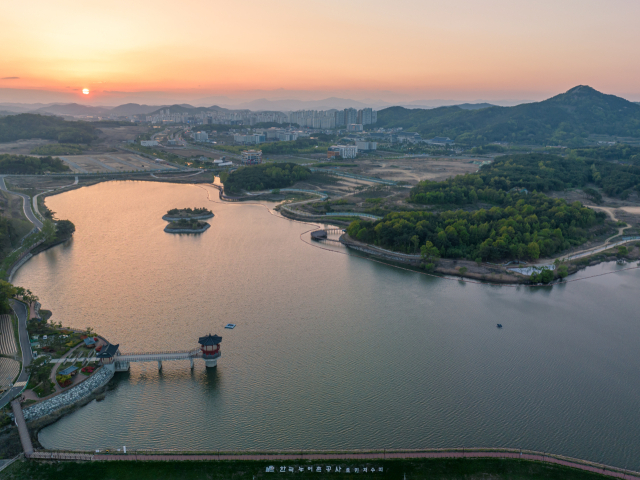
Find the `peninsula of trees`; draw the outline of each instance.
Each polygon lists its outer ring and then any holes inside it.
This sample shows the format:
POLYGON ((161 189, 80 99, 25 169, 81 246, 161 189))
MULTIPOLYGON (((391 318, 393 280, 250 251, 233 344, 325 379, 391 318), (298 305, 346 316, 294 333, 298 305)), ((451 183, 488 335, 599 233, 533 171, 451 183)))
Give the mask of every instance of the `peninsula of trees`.
POLYGON ((307 168, 298 165, 294 163, 267 163, 259 165, 243 167, 236 170, 227 175, 221 175, 221 179, 224 184, 225 191, 229 193, 239 193, 243 190, 250 191, 283 188, 291 186, 295 183, 306 179, 311 175, 311 171, 307 168))
POLYGON ((358 220, 351 223, 346 231, 352 238, 403 253, 422 253, 432 257, 461 258, 479 261, 518 260, 534 260, 556 254, 574 246, 582 244, 601 232, 606 215, 583 206, 580 202, 568 203, 564 200, 551 198, 542 192, 583 185, 590 181, 602 186, 609 194, 622 196, 632 188, 637 189, 640 182, 640 167, 602 162, 596 163, 547 155, 533 155, 502 156, 475 174, 463 175, 441 182, 422 181, 411 190, 409 202, 425 205, 442 204, 467 208, 440 212, 422 211, 393 212, 376 222, 358 220))

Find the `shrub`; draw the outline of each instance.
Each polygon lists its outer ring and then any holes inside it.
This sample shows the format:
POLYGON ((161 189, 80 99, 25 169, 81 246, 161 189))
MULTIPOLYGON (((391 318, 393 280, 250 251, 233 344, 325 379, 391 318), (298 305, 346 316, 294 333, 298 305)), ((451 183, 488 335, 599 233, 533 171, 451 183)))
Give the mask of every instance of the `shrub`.
POLYGON ((568 270, 567 266, 563 265, 562 265, 558 267, 557 272, 559 277, 563 279, 567 277, 568 275, 568 270))

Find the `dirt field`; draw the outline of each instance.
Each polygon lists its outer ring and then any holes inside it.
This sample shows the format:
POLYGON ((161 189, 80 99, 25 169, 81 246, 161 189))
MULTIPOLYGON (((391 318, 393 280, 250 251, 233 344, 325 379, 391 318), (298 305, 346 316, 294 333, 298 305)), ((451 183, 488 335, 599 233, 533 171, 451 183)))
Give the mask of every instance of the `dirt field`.
POLYGON ((59 158, 65 162, 70 167, 74 173, 107 173, 132 171, 153 171, 161 169, 174 168, 166 164, 158 164, 150 160, 134 154, 117 153, 69 156, 60 156, 59 158))
POLYGON ((133 125, 131 126, 109 127, 101 127, 98 129, 102 132, 99 135, 99 143, 112 144, 122 144, 122 142, 129 140, 134 140, 139 135, 148 131, 148 126, 137 126, 133 125))
POLYGON ((36 139, 31 139, 29 140, 21 140, 13 142, 4 143, 0 143, 0 154, 4 154, 25 155, 30 154, 32 149, 42 145, 55 144, 58 143, 50 140, 36 139))
POLYGON ((395 181, 404 181, 413 185, 424 179, 440 181, 450 177, 467 173, 475 173, 480 166, 472 163, 473 159, 457 159, 451 158, 399 157, 392 159, 369 160, 357 161, 358 167, 353 169, 356 174, 373 176, 395 181))

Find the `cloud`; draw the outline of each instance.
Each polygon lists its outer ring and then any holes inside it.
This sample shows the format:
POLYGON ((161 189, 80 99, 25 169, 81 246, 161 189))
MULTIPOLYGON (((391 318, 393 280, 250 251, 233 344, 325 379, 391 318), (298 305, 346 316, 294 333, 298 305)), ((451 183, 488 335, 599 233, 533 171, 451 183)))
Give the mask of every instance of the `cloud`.
POLYGON ((16 80, 20 78, 21 77, 2 77, 1 80, 16 80))

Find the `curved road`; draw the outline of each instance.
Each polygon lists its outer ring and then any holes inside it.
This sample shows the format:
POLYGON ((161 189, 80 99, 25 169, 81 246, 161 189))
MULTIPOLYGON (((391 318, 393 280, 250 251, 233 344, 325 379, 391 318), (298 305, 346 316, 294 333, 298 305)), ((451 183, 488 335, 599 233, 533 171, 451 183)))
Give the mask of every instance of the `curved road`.
POLYGON ((51 189, 40 193, 33 196, 32 201, 33 209, 41 218, 42 216, 40 213, 38 208, 37 201, 38 196, 60 189, 72 186, 77 185, 79 181, 79 178, 76 174, 75 179, 75 181, 71 184, 58 187, 54 187, 51 189))
POLYGON ((32 356, 27 329, 27 308, 25 304, 15 300, 11 300, 12 307, 18 319, 20 344, 22 355, 22 369, 14 386, 5 393, 0 399, 0 409, 8 403, 16 396, 20 394, 24 389, 29 376, 27 369, 32 360, 32 356))
POLYGON ((31 199, 28 195, 11 191, 7 189, 5 182, 5 175, 0 176, 0 190, 4 191, 8 193, 22 197, 23 201, 23 208, 25 215, 30 222, 39 230, 41 230, 43 225, 41 221, 37 218, 33 212, 31 205, 31 199))

